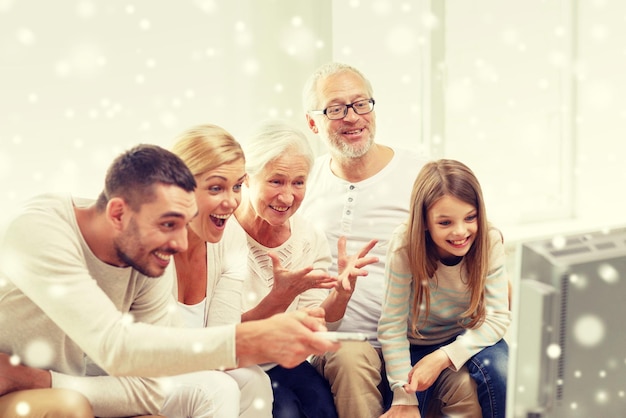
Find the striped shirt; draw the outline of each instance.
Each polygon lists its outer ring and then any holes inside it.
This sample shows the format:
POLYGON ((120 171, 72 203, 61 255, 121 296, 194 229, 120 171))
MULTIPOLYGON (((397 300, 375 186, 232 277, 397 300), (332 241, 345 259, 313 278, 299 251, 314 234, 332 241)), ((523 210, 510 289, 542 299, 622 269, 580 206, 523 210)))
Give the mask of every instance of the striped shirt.
POLYGON ((489 231, 490 245, 489 266, 485 291, 487 315, 484 322, 476 329, 465 329, 458 324, 459 317, 469 306, 470 296, 467 284, 467 273, 464 260, 454 266, 447 266, 439 262, 434 277, 429 280, 430 292, 430 312, 427 320, 419 319, 419 338, 413 336, 410 310, 414 295, 413 277, 410 271, 406 243, 406 228, 406 223, 399 226, 393 234, 388 250, 385 277, 385 290, 378 330, 378 338, 381 343, 389 382, 394 395, 393 404, 416 405, 417 401, 414 394, 407 394, 402 387, 408 383, 408 375, 412 367, 410 358, 409 345, 432 345, 455 339, 441 348, 448 356, 452 363, 452 369, 456 371, 464 365, 466 361, 486 347, 491 346, 503 338, 512 318, 508 304, 508 279, 505 269, 505 255, 500 233, 495 228, 489 231))

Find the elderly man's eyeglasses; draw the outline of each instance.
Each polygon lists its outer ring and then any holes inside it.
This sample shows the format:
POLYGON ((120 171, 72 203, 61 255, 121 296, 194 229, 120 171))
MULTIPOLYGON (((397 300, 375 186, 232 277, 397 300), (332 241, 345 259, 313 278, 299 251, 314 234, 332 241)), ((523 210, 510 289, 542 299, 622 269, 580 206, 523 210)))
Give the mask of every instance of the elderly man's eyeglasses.
POLYGON ((371 112, 374 108, 375 100, 373 99, 367 99, 363 100, 360 100, 350 104, 334 105, 330 106, 323 110, 311 110, 310 113, 315 114, 324 114, 328 119, 333 120, 343 119, 347 114, 349 108, 352 108, 356 114, 363 115, 371 112))

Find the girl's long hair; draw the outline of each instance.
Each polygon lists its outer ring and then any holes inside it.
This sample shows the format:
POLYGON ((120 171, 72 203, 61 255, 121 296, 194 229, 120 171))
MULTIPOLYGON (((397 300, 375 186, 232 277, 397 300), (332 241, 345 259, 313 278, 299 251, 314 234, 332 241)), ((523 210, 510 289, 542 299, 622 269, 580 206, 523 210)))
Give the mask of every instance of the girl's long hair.
POLYGON ((475 207, 477 211, 477 232, 472 246, 462 261, 462 268, 467 269, 468 286, 470 293, 470 303, 459 319, 459 324, 465 328, 475 328, 483 322, 486 316, 485 283, 488 270, 488 254, 489 250, 488 235, 488 225, 481 187, 473 172, 464 164, 455 160, 442 159, 425 164, 415 180, 411 196, 410 213, 407 230, 407 250, 409 257, 409 263, 415 291, 411 309, 411 323, 415 325, 411 331, 414 336, 419 336, 419 319, 426 321, 430 311, 430 280, 436 280, 435 275, 439 258, 436 247, 428 231, 427 216, 428 210, 441 198, 446 195, 454 197, 475 207))

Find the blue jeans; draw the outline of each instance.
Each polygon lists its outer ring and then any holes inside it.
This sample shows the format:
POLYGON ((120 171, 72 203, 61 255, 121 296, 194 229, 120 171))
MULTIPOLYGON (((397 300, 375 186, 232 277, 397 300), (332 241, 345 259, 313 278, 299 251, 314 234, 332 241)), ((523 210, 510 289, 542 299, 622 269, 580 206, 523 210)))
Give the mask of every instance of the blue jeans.
POLYGON ((289 369, 278 365, 267 371, 271 381, 274 395, 273 418, 337 418, 337 414, 332 393, 329 384, 308 361, 306 361, 293 368, 289 369))
MULTIPOLYGON (((465 364, 471 377, 476 381, 478 398, 482 411, 483 418, 505 418, 507 373, 508 365, 508 346, 505 340, 501 340, 492 346, 485 348, 468 360, 465 364)), ((425 346, 410 345, 411 364, 415 365, 422 358, 443 346, 449 344, 452 340, 437 345, 425 346)), ((427 409, 427 405, 436 383, 428 389, 417 393, 420 411, 423 415, 427 409)))

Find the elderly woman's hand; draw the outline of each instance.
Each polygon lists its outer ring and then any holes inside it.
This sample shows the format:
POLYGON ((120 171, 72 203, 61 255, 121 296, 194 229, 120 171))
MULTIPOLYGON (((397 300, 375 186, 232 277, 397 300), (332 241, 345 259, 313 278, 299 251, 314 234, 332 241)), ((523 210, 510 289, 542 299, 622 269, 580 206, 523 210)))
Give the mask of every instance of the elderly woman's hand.
POLYGON ((278 255, 270 251, 268 254, 272 261, 274 279, 272 291, 275 297, 286 302, 291 303, 298 295, 307 290, 314 288, 331 289, 336 286, 337 281, 326 272, 315 270, 311 266, 298 270, 288 270, 282 267, 278 255))

